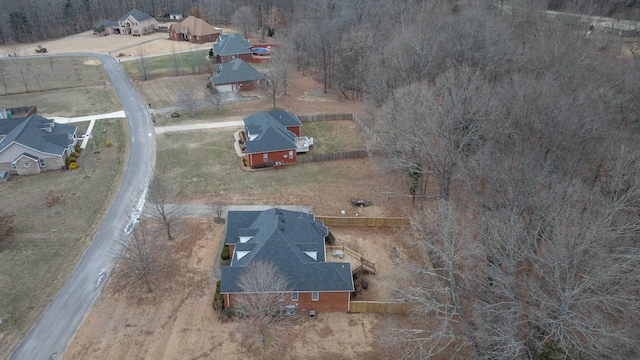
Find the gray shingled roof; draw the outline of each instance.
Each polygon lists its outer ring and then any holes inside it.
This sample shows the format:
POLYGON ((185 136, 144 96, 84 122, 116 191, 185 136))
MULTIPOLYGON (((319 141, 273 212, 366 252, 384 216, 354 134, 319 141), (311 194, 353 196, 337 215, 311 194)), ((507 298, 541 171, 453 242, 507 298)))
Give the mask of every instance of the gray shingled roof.
POLYGON ((98 25, 103 25, 105 28, 110 27, 116 27, 120 24, 116 21, 107 20, 103 20, 99 22, 98 25))
POLYGON ((0 120, 0 135, 5 135, 5 137, 0 143, 0 153, 13 143, 17 143, 37 150, 41 152, 56 155, 63 155, 64 151, 71 143, 69 139, 69 135, 73 135, 77 132, 77 127, 65 124, 60 124, 36 114, 23 118, 19 118, 0 120))
POLYGON ((245 267, 253 261, 260 260, 273 264, 288 280, 288 291, 354 291, 350 263, 325 263, 324 237, 328 234, 328 230, 320 221, 316 221, 313 214, 291 211, 276 208, 263 211, 230 211, 228 214, 225 244, 235 244, 234 256, 230 266, 222 268, 221 293, 235 293, 242 292, 237 283, 245 267), (245 243, 239 243, 238 234, 243 229, 253 230, 254 236, 245 243), (244 251, 248 253, 238 260, 238 254, 244 251), (304 252, 315 253, 315 259, 304 252))
MULTIPOLYGON (((296 136, 283 125, 281 121, 287 119, 285 122, 293 122, 290 117, 286 115, 281 118, 279 117, 287 111, 264 111, 252 115, 244 119, 245 130, 251 139, 254 134, 258 136, 245 142, 246 152, 250 154, 265 152, 296 149, 296 136)), ((296 119, 295 115, 288 113, 296 119)))
POLYGON ((250 49, 251 45, 248 41, 244 40, 242 34, 224 34, 219 37, 217 42, 213 44, 212 48, 214 53, 217 55, 223 56, 243 54, 251 54, 252 50, 250 49))
POLYGON ((218 66, 217 69, 218 73, 210 78, 210 81, 216 85, 219 85, 235 83, 257 80, 261 80, 266 77, 254 68, 240 59, 237 58, 229 62, 218 66))
POLYGON ((136 9, 133 9, 118 19, 118 21, 124 21, 130 16, 131 16, 138 21, 143 21, 151 18, 153 17, 136 9))

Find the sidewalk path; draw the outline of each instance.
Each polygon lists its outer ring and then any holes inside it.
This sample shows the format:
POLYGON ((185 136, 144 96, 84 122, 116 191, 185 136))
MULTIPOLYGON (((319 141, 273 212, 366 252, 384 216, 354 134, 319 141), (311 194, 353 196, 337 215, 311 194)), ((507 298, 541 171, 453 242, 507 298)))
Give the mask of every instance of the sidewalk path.
POLYGON ((167 126, 159 126, 155 127, 155 133, 159 134, 167 132, 183 131, 194 130, 211 129, 216 128, 241 128, 244 126, 244 122, 242 121, 242 117, 232 117, 224 119, 227 121, 220 121, 205 123, 191 124, 187 124, 167 126))
POLYGON ((64 117, 48 117, 56 122, 64 124, 71 123, 102 119, 119 118, 126 118, 124 110, 120 111, 112 112, 113 113, 101 114, 91 115, 87 116, 70 118, 64 117))

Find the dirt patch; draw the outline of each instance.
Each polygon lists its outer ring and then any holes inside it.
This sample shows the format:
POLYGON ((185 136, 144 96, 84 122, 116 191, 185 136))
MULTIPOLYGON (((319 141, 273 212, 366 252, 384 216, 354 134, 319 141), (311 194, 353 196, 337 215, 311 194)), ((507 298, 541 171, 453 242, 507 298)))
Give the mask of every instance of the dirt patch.
MULTIPOLYGON (((180 235, 170 244, 161 236, 154 237, 155 246, 165 247, 157 261, 170 265, 174 271, 165 272, 164 281, 154 283, 154 291, 148 294, 143 288, 127 286, 122 280, 124 271, 120 263, 109 281, 102 295, 84 321, 62 358, 67 359, 123 359, 127 358, 164 359, 182 359, 215 358, 222 359, 273 358, 273 352, 258 355, 240 347, 234 334, 238 334, 238 324, 234 321, 221 322, 211 305, 215 282, 211 275, 224 227, 213 223, 211 219, 191 218, 181 227, 180 235)), ((372 331, 380 317, 366 314, 321 313, 316 319, 300 317, 290 332, 297 335, 290 341, 285 343, 287 359, 308 358, 318 358, 339 348, 343 358, 355 358, 371 350, 372 331)))

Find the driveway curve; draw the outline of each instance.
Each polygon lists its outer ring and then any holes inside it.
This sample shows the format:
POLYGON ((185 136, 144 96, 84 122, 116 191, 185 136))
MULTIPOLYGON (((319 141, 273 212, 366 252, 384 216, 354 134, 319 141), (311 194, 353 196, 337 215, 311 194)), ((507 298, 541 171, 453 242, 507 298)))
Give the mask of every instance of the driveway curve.
POLYGON ((152 175, 155 163, 155 142, 154 131, 146 104, 142 100, 118 62, 108 55, 85 53, 70 53, 62 55, 49 55, 53 57, 74 56, 91 57, 101 61, 124 109, 128 121, 129 137, 129 151, 126 169, 120 188, 109 211, 106 215, 91 244, 63 287, 44 311, 34 326, 9 358, 13 360, 32 359, 56 359, 62 354, 86 315, 99 296, 106 279, 110 274, 122 249, 118 241, 127 237, 140 214, 143 206, 147 185, 152 175))

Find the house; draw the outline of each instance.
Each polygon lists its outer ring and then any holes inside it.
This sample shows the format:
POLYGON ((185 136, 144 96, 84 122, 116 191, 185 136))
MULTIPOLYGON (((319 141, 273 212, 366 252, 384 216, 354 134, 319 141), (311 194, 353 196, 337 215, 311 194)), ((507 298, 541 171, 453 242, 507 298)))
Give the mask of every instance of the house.
POLYGON ((107 35, 118 34, 120 33, 120 29, 119 22, 115 21, 106 20, 102 20, 94 25, 94 30, 100 28, 104 29, 100 33, 100 35, 107 35))
POLYGON ((170 19, 173 20, 181 20, 183 19, 183 15, 182 14, 174 13, 170 13, 169 16, 170 19))
POLYGON ((285 305, 294 305, 298 310, 321 311, 349 311, 350 295, 354 290, 354 286, 350 263, 326 262, 325 238, 328 234, 328 230, 321 221, 315 220, 314 214, 273 208, 265 211, 229 211, 225 233, 225 244, 229 246, 231 262, 229 266, 222 267, 220 292, 223 296, 225 306, 233 308, 235 297, 244 293, 243 289, 238 285, 238 281, 247 265, 254 261, 262 261, 270 263, 289 281, 286 291, 274 295, 285 305))
POLYGON ((172 24, 169 29, 169 36, 171 40, 188 41, 194 43, 198 43, 213 42, 217 40, 222 30, 213 26, 201 19, 197 18, 194 16, 190 16, 179 23, 172 24))
POLYGON ((152 33, 159 27, 159 24, 155 18, 136 9, 133 9, 118 19, 120 35, 132 35, 137 36, 152 33))
POLYGON ((281 166, 296 163, 297 159, 297 140, 301 133, 301 128, 302 124, 296 115, 283 110, 275 110, 271 111, 265 111, 254 114, 244 119, 244 126, 246 138, 243 144, 247 160, 247 165, 251 167, 276 166, 281 166))
POLYGON ((6 119, 0 120, 0 171, 6 171, 12 174, 25 175, 38 173, 48 170, 55 170, 64 168, 67 157, 72 153, 77 142, 77 127, 69 125, 56 123, 37 114, 33 114, 26 117, 6 119))
POLYGON ((219 37, 217 42, 212 45, 212 53, 218 62, 222 63, 226 63, 235 59, 239 58, 247 62, 252 62, 253 57, 253 53, 250 48, 251 44, 243 38, 242 34, 224 34, 219 37))
POLYGON ((216 66, 216 74, 209 79, 212 87, 220 92, 243 91, 251 90, 262 85, 263 81, 265 81, 265 76, 259 72, 254 68, 240 59, 235 59, 230 62, 216 66))

